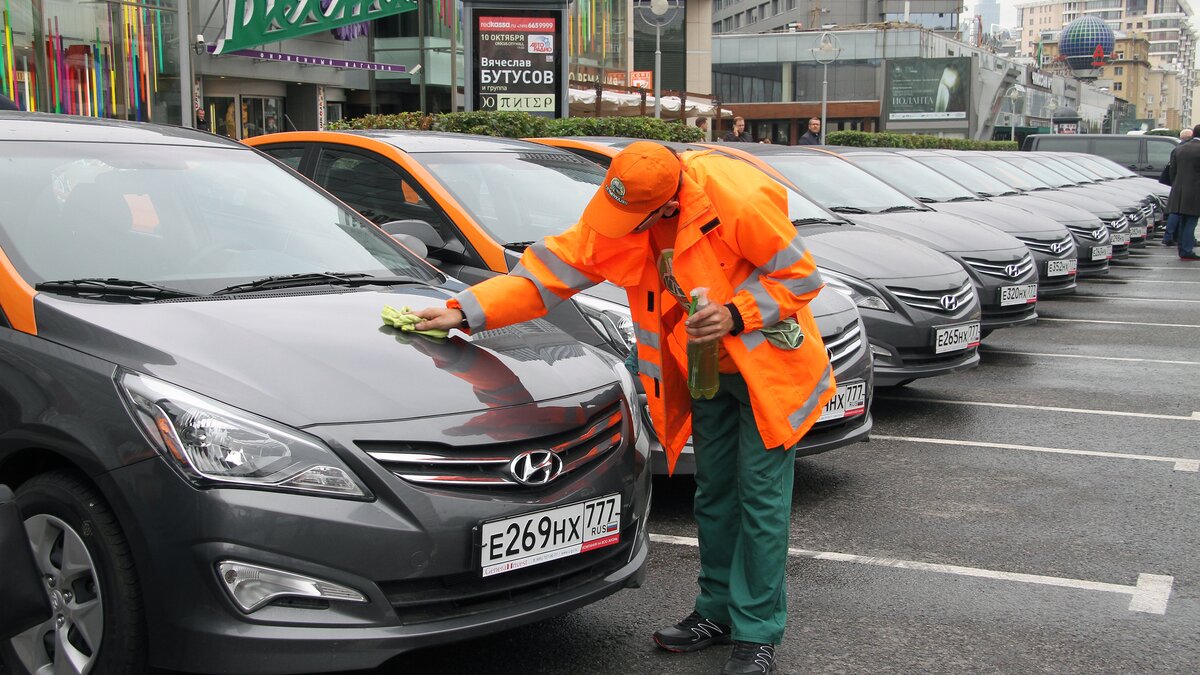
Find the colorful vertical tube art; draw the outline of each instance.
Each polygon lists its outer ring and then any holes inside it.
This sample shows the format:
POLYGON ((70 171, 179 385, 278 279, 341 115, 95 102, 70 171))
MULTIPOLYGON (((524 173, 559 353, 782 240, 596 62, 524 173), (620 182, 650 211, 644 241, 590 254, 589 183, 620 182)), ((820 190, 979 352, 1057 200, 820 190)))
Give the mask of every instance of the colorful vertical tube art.
POLYGON ((3 47, 0 51, 0 91, 26 110, 98 117, 112 117, 152 122, 160 75, 174 76, 172 61, 165 52, 164 23, 175 24, 170 15, 165 23, 163 12, 174 14, 177 6, 170 0, 144 0, 136 4, 101 3, 96 22, 81 30, 77 14, 70 18, 38 14, 32 19, 40 24, 41 30, 34 33, 41 43, 34 45, 29 34, 14 35, 14 22, 9 0, 5 0, 2 16, 3 47), (25 39, 19 54, 15 39, 25 39))

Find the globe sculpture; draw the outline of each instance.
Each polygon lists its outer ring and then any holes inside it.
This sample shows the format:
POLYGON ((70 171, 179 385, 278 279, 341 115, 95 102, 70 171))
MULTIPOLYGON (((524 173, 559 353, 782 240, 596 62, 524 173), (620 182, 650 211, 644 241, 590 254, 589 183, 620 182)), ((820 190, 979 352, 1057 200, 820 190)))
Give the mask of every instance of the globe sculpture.
POLYGON ((1094 16, 1085 16, 1071 22, 1065 26, 1060 36, 1059 49, 1061 57, 1065 60, 1075 76, 1082 79, 1088 79, 1097 77, 1101 68, 1111 59, 1115 45, 1115 37, 1113 31, 1101 20, 1094 16))

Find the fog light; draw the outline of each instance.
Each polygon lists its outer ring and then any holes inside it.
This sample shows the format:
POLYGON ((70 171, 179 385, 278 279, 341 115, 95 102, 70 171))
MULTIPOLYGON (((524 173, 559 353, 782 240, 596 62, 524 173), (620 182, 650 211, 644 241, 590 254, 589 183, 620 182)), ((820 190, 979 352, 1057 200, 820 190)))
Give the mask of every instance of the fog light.
POLYGON ((247 613, 253 612, 279 597, 303 597, 354 602, 367 602, 366 598, 359 592, 338 584, 293 573, 235 561, 221 561, 217 566, 221 580, 238 606, 247 613))
POLYGON ((886 358, 891 358, 892 356, 891 352, 884 348, 872 343, 870 345, 870 349, 873 356, 878 356, 886 358))

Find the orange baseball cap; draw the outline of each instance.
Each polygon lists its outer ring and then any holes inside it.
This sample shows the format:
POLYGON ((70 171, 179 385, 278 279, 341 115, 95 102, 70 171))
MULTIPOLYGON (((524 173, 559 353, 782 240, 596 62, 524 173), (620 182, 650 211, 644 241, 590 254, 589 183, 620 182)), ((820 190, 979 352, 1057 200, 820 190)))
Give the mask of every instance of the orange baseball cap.
POLYGON ((602 184, 585 208, 582 218, 587 225, 605 237, 618 238, 629 234, 643 222, 650 213, 662 207, 677 193, 682 169, 679 159, 671 150, 660 144, 646 141, 639 141, 631 144, 616 155, 612 161, 602 184))

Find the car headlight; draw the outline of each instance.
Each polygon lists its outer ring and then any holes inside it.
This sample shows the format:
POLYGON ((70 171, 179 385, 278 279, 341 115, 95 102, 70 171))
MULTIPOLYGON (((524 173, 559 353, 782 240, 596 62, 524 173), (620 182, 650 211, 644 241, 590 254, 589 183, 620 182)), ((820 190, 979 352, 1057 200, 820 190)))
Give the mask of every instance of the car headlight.
POLYGON ((635 439, 642 436, 645 432, 642 415, 639 390, 632 375, 623 362, 619 362, 612 366, 620 381, 624 393, 628 401, 631 421, 635 439))
POLYGON ((634 324, 629 309, 622 305, 582 294, 577 294, 572 298, 590 324, 622 355, 627 355, 635 342, 634 324))
POLYGON ((130 372, 121 372, 116 381, 147 438, 166 459, 191 482, 199 486, 228 485, 364 499, 371 496, 347 466, 325 445, 294 430, 148 376, 130 372))
POLYGON ((864 282, 853 277, 823 268, 819 268, 825 285, 841 293, 847 297, 859 307, 891 312, 894 311, 888 302, 874 289, 864 282))

